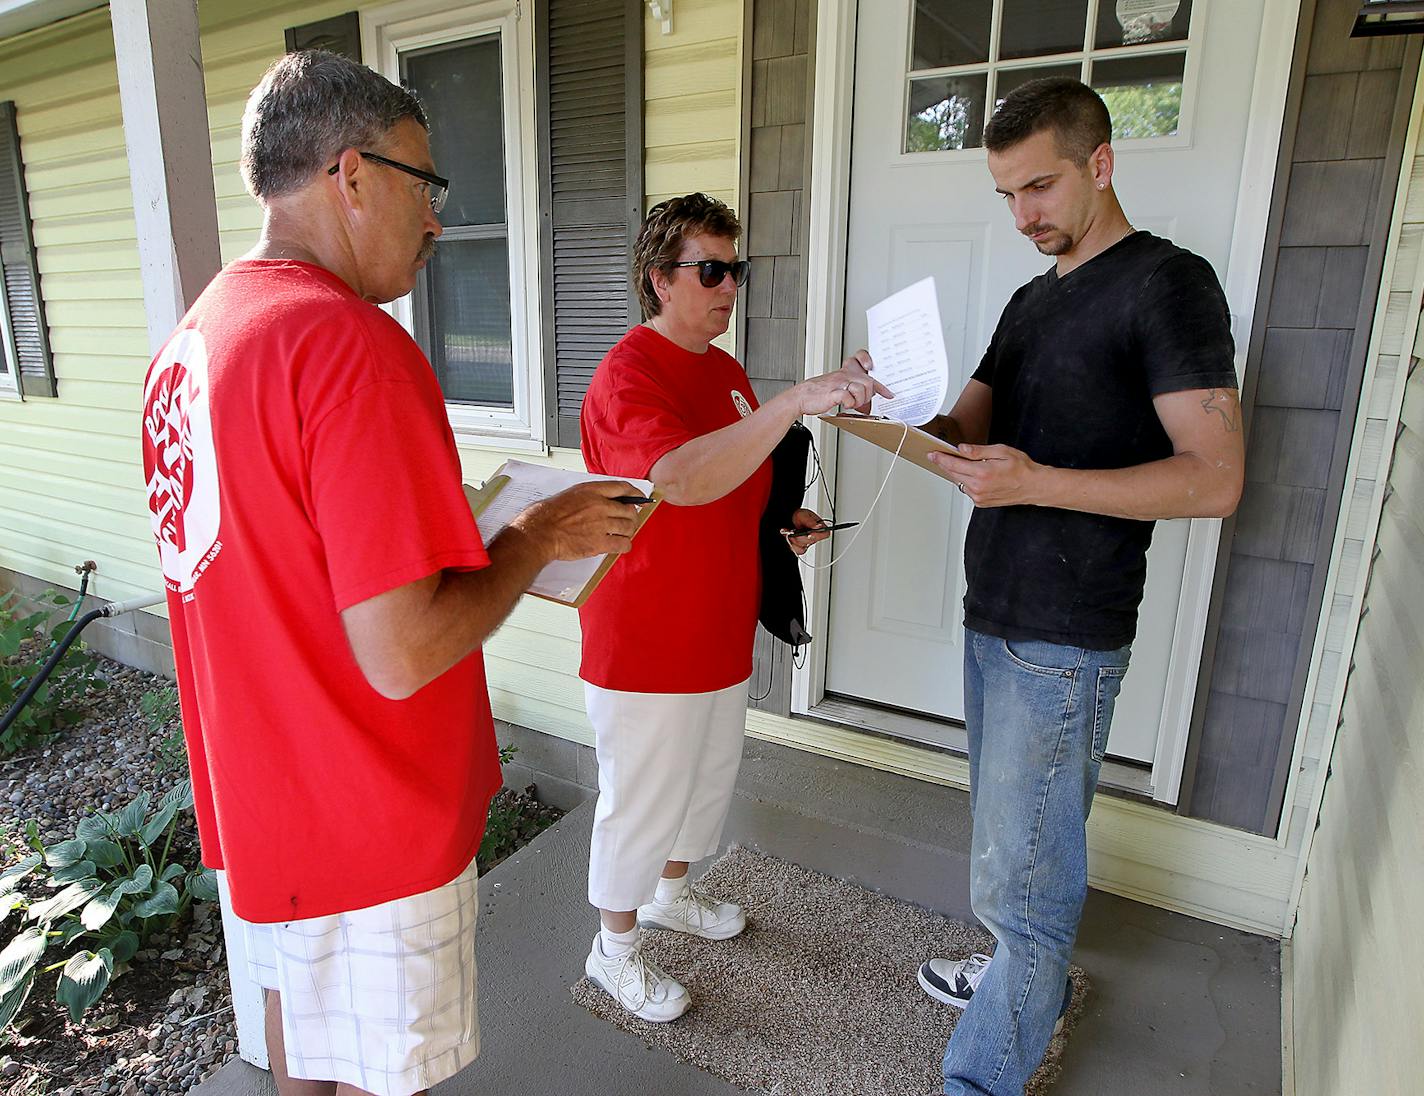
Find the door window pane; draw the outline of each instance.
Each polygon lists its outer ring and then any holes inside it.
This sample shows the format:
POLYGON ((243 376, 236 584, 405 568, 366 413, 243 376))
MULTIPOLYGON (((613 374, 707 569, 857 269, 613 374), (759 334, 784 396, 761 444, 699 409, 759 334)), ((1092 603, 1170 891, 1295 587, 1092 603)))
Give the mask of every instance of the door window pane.
POLYGON ((996 73, 995 110, 1011 92, 1024 84, 1037 79, 1063 77, 1081 80, 1082 70, 1080 64, 1075 63, 1067 65, 1053 65, 1014 69, 1001 69, 996 73))
POLYGON ((1169 136, 1177 133, 1180 126, 1181 105, 1186 54, 1168 54, 1125 58, 1094 62, 1092 85, 1104 99, 1113 119, 1113 136, 1115 140, 1169 136))
POLYGON ((905 152, 919 152, 981 147, 985 121, 985 102, 987 95, 987 73, 962 76, 934 77, 910 80, 909 111, 905 136, 905 152))
POLYGON ((1003 60, 1083 51, 1087 22, 1087 0, 1004 0, 999 55, 1003 60))
POLYGON ((911 67, 913 71, 988 62, 994 0, 916 0, 914 12, 911 67))
POLYGON ((419 96, 431 124, 431 145, 436 171, 453 182, 440 218, 442 225, 502 224, 505 220, 505 169, 501 61, 498 35, 404 55, 403 64, 406 84, 419 96))
POLYGON ((908 153, 982 148, 982 130, 988 116, 1011 92, 1032 80, 1053 77, 1083 78, 1086 71, 1113 114, 1115 140, 1169 137, 1180 132, 1187 44, 1194 0, 1051 0, 914 0, 911 55, 903 149, 908 153), (927 69, 951 67, 958 70, 944 76, 916 75, 927 69), (998 46, 990 49, 997 18, 998 46), (1063 55, 1053 62, 1044 63, 1052 55, 1063 55))
POLYGON ((1100 0, 1095 42, 1098 49, 1171 41, 1186 41, 1189 32, 1192 7, 1192 0, 1100 0))
POLYGON ((445 236, 425 272, 430 300, 430 357, 447 401, 513 408, 512 352, 507 240, 501 239, 452 240, 445 236))

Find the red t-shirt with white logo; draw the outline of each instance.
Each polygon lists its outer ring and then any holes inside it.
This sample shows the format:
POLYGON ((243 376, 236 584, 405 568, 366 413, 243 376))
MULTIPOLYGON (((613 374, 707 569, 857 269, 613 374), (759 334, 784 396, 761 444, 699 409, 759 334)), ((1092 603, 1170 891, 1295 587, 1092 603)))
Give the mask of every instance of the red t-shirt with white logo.
MULTIPOLYGON (((680 507, 662 503, 580 611, 583 635, 581 677, 593 685, 622 692, 695 693, 723 689, 749 678, 760 594, 758 527, 770 493, 771 465, 767 460, 742 484, 722 498, 700 506, 680 507)), ((595 372, 581 411, 582 452, 589 472, 645 479, 658 459, 689 441, 735 423, 758 408, 749 379, 735 359, 716 347, 695 355, 640 324, 609 351, 595 372)))
POLYGON ((235 912, 253 922, 287 921, 361 908, 444 885, 468 865, 480 844, 489 800, 501 782, 481 654, 476 652, 404 701, 386 700, 372 689, 354 660, 338 614, 349 606, 446 568, 476 570, 489 562, 462 490, 458 456, 436 378, 418 347, 396 322, 325 269, 295 261, 240 261, 224 269, 201 295, 149 369, 144 392, 142 436, 149 505, 165 579, 204 864, 226 868, 235 912))

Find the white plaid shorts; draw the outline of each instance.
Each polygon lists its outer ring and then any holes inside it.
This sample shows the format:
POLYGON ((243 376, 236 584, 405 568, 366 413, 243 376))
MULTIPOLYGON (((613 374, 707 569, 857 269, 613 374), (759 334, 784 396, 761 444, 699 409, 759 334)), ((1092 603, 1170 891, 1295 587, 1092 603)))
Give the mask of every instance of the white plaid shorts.
POLYGON ((476 864, 472 863, 457 879, 437 889, 357 911, 275 924, 243 923, 250 979, 280 993, 287 1068, 293 1078, 343 1082, 380 1096, 408 1096, 450 1077, 474 1061, 479 1051, 475 947, 478 905, 476 864))

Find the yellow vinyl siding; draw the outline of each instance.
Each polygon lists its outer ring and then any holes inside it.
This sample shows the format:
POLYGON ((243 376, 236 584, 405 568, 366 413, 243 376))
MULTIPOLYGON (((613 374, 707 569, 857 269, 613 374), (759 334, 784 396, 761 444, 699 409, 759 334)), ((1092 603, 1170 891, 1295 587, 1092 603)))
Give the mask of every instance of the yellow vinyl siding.
POLYGON ((672 33, 663 36, 660 23, 645 15, 645 193, 648 207, 666 197, 701 190, 734 206, 738 205, 741 65, 743 6, 740 0, 703 0, 699 3, 678 5, 672 19, 672 33))
POLYGON ((61 586, 76 586, 74 565, 89 557, 101 562, 94 590, 103 596, 120 597, 157 588, 157 568, 148 529, 136 430, 139 387, 148 357, 136 246, 108 14, 99 11, 0 45, 0 99, 14 99, 60 398, 0 403, 0 566, 61 586))
MULTIPOLYGON (((75 586, 74 564, 91 557, 101 565, 92 588, 101 597, 120 598, 162 587, 149 526, 139 451, 138 414, 149 351, 111 29, 105 9, 0 43, 0 99, 15 100, 39 267, 60 398, 0 402, 0 566, 58 586, 75 586)), ((204 5, 201 15, 224 261, 253 245, 260 222, 259 210, 242 189, 237 169, 238 123, 246 93, 282 49, 284 27, 342 12, 346 3, 261 5, 225 3, 204 5)))

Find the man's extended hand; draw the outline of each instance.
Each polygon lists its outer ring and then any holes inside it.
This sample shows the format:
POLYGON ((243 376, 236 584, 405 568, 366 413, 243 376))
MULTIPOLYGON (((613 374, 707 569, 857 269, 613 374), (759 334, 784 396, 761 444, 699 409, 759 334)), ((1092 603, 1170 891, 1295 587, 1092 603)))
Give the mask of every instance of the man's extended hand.
POLYGON ((621 481, 598 481, 576 486, 528 507, 510 523, 510 527, 528 538, 531 546, 547 560, 574 560, 611 553, 623 553, 629 550, 637 516, 637 505, 613 501, 616 497, 635 495, 639 493, 631 484, 621 481))
POLYGON ((1038 504, 1034 493, 1035 476, 1042 467, 1021 451, 1002 444, 988 445, 960 444, 957 453, 930 453, 929 458, 944 477, 950 480, 979 507, 991 507, 1038 504))

